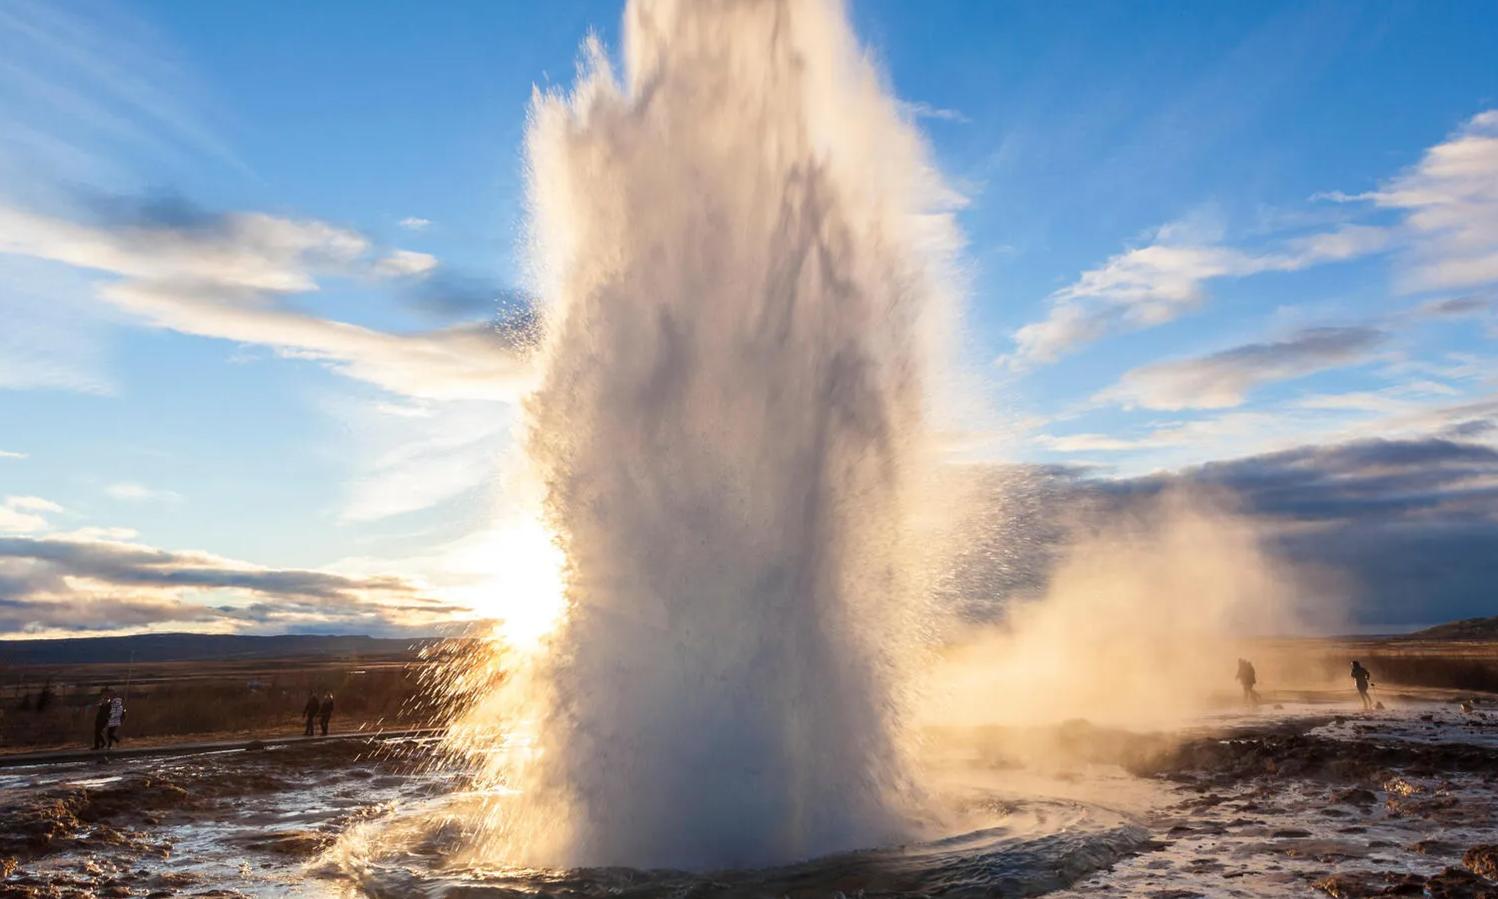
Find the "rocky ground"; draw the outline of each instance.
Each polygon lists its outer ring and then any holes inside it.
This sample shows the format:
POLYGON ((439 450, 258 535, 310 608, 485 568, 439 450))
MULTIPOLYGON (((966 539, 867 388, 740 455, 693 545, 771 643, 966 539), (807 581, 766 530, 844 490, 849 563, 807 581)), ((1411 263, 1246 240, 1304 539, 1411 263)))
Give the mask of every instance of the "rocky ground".
POLYGON ((1391 702, 1391 709, 1327 717, 1311 708, 1169 743, 1142 740, 1123 760, 1132 774, 1168 784, 1167 801, 1143 815, 1157 834, 1153 849, 1079 882, 1072 894, 1162 897, 1327 895, 1339 898, 1393 895, 1498 899, 1498 705, 1455 698, 1445 702, 1425 700, 1391 702))
MULTIPOLYGON (((949 772, 978 789, 1019 796, 1053 795, 1116 811, 1149 831, 1148 849, 1086 876, 1059 895, 1153 897, 1280 896, 1498 897, 1498 701, 1426 694, 1388 697, 1388 709, 1352 714, 1315 701, 1209 718, 1177 733, 1137 734, 1074 722, 1041 732, 981 734, 949 772)), ((107 763, 92 762, 0 771, 0 899, 47 897, 346 896, 349 884, 319 878, 313 859, 351 825, 451 793, 461 785, 455 775, 429 769, 423 744, 408 741, 381 749, 353 741, 107 763)))
POLYGON ((302 867, 350 824, 381 812, 400 798, 443 788, 438 776, 420 773, 422 755, 413 744, 372 746, 359 740, 137 761, 93 762, 0 773, 0 899, 64 897, 272 896, 327 893, 307 884, 302 867))

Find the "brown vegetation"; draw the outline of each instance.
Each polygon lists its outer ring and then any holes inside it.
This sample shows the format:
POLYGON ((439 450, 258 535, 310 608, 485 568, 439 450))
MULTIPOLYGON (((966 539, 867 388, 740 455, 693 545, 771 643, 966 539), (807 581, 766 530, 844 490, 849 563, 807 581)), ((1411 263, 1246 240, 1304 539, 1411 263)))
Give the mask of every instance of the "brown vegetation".
POLYGON ((1260 682, 1270 689, 1352 689, 1348 671, 1351 660, 1358 660, 1373 673, 1374 684, 1391 687, 1415 687, 1498 693, 1498 641, 1419 640, 1408 638, 1312 638, 1251 641, 1241 651, 1252 657, 1260 672, 1260 682))
POLYGON ((25 751, 51 747, 83 748, 92 744, 94 714, 101 690, 107 685, 126 698, 127 715, 121 731, 127 745, 195 737, 299 733, 303 727, 302 710, 310 692, 335 694, 332 730, 423 726, 433 722, 437 707, 423 677, 424 662, 398 659, 284 659, 222 662, 213 661, 59 667, 28 666, 0 669, 0 751, 25 751))

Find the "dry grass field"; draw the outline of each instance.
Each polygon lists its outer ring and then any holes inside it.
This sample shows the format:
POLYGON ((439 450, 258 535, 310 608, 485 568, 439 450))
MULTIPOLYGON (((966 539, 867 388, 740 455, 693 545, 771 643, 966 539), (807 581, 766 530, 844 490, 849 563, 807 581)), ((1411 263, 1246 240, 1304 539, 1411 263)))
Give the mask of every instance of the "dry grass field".
POLYGON ((108 686, 127 699, 127 717, 121 731, 127 746, 202 738, 299 733, 303 727, 302 710, 310 691, 332 691, 336 701, 331 730, 344 731, 373 727, 395 728, 429 725, 436 714, 419 677, 425 663, 415 658, 313 658, 198 661, 58 666, 54 665, 0 667, 0 753, 91 745, 94 711, 101 689, 108 686))
MULTIPOLYGON (((95 705, 102 687, 110 686, 127 698, 128 713, 122 733, 127 745, 296 734, 304 727, 301 712, 309 692, 333 691, 336 700, 331 730, 392 729, 438 725, 446 719, 438 700, 423 684, 429 664, 414 653, 377 656, 314 656, 193 661, 0 666, 0 753, 90 746, 95 705)), ((1347 671, 1351 659, 1358 659, 1372 671, 1378 686, 1437 688, 1498 694, 1498 640, 1427 640, 1403 638, 1253 640, 1242 648, 1259 668, 1262 689, 1282 694, 1297 691, 1352 691, 1347 671)))
POLYGON ((1258 666, 1263 686, 1268 689, 1352 689, 1349 670, 1351 660, 1357 659, 1372 672, 1375 684, 1380 686, 1434 688, 1498 694, 1498 640, 1428 640, 1401 638, 1304 638, 1254 641, 1244 649, 1258 666))

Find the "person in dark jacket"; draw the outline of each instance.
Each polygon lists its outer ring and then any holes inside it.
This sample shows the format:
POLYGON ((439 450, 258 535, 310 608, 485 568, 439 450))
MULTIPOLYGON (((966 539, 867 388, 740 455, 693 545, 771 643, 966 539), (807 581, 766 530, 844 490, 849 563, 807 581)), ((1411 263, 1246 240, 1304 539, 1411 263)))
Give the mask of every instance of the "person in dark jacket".
POLYGON ((310 691, 306 704, 304 707, 305 727, 304 736, 310 736, 314 735, 314 723, 319 713, 320 707, 319 700, 315 691, 310 691))
POLYGON ((1255 708, 1259 703, 1259 698, 1254 688, 1256 683, 1256 672, 1251 662, 1239 657, 1236 678, 1242 686, 1244 704, 1255 708))
POLYGON ((319 716, 321 728, 321 734, 325 736, 328 734, 329 722, 333 712, 334 704, 333 693, 327 692, 322 701, 319 710, 319 716))
POLYGON ((1352 662, 1350 675, 1354 681, 1361 700, 1363 709, 1368 710, 1372 708, 1373 704, 1367 691, 1371 685, 1371 674, 1368 669, 1361 665, 1359 661, 1355 660, 1352 662))
POLYGON ((101 692, 99 701, 96 707, 94 719, 94 738, 93 749, 97 750, 106 748, 107 744, 106 731, 109 719, 111 707, 112 691, 106 687, 101 692))

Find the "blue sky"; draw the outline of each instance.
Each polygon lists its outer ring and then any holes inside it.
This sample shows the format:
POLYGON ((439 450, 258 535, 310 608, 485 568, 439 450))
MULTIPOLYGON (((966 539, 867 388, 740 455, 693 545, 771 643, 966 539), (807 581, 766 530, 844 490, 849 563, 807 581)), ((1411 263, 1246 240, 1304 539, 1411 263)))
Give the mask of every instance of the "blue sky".
MULTIPOLYGON (((492 474, 507 441, 521 373, 489 352, 489 323, 519 295, 525 112, 534 86, 567 85, 589 29, 614 46, 620 10, 614 4, 48 4, 11 0, 0 7, 0 548, 0 634, 143 629, 423 630, 444 615, 438 597, 484 588, 495 504, 506 501, 492 474)), ((984 460, 1065 465, 1091 479, 1121 481, 1372 439, 1498 447, 1498 9, 1487 3, 1080 4, 913 3, 856 2, 850 16, 966 204, 959 213, 969 294, 962 360, 984 401, 963 452, 984 460)), ((1498 523, 1490 493, 1498 472, 1489 462, 1458 474, 1418 515, 1448 515, 1456 506, 1498 523)), ((1373 606, 1366 621, 1416 622, 1491 606, 1491 593, 1466 586, 1441 608, 1373 606)))

